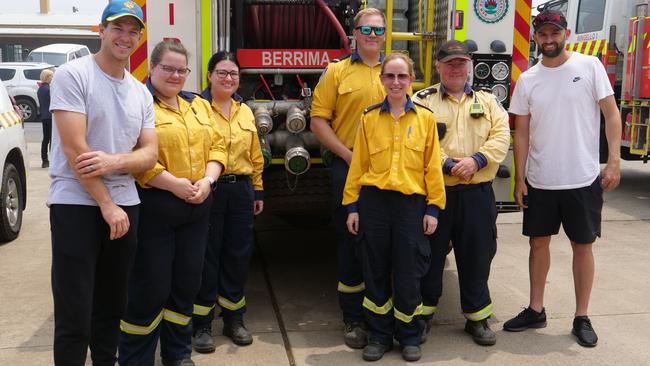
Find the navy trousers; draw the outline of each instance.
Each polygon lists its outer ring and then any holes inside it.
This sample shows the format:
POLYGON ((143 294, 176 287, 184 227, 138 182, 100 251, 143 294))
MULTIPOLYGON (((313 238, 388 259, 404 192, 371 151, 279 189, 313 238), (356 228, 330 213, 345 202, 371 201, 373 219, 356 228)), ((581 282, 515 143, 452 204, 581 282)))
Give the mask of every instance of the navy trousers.
POLYGON ((401 345, 421 345, 422 324, 418 321, 422 305, 420 281, 428 270, 431 252, 429 244, 424 234, 423 223, 426 207, 425 197, 420 195, 407 195, 394 191, 381 190, 375 187, 364 186, 361 190, 358 203, 360 232, 357 236, 362 249, 363 273, 366 289, 363 305, 367 323, 370 331, 370 342, 376 342, 386 345, 392 345, 394 335, 401 345))
POLYGON ((191 320, 194 299, 199 289, 205 250, 211 195, 202 203, 197 205, 187 203, 167 191, 154 188, 139 190, 141 201, 140 226, 138 232, 138 248, 131 278, 129 284, 129 296, 126 314, 121 323, 121 333, 119 349, 119 365, 153 365, 158 338, 161 344, 161 357, 169 361, 180 360, 191 356, 191 345, 192 331, 191 320))
POLYGON ((442 275, 449 242, 452 241, 457 268, 460 290, 462 311, 468 320, 479 321, 492 315, 492 305, 488 285, 491 262, 496 252, 496 219, 497 213, 493 189, 490 182, 462 187, 446 187, 447 201, 445 210, 440 212, 438 228, 430 238, 432 260, 430 269, 422 281, 422 291, 424 303, 424 314, 426 318, 431 318, 437 309, 437 305, 442 292, 442 275))
POLYGON ((333 207, 332 222, 336 232, 338 241, 337 253, 338 261, 338 283, 337 288, 339 296, 339 304, 343 314, 343 319, 346 324, 352 322, 362 322, 364 318, 362 307, 363 298, 365 287, 359 250, 358 246, 354 245, 354 237, 348 232, 346 224, 347 216, 346 208, 342 204, 343 191, 348 172, 349 167, 345 161, 339 157, 335 157, 332 161, 331 173, 332 185, 332 203, 333 207))
POLYGON ((210 328, 215 315, 216 303, 222 308, 221 315, 226 322, 242 317, 246 310, 246 303, 244 293, 245 285, 248 277, 253 249, 254 192, 250 178, 249 180, 238 180, 234 183, 218 182, 210 213, 209 237, 206 249, 201 288, 195 300, 193 320, 195 329, 210 328))

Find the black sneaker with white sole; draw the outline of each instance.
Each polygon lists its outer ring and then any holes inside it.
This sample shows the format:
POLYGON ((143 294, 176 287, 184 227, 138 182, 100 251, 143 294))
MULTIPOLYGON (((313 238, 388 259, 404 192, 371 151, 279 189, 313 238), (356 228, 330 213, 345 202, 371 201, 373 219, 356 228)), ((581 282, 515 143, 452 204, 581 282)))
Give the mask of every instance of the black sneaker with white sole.
POLYGON ((541 312, 535 312, 532 308, 528 307, 515 317, 505 322, 503 326, 504 330, 512 332, 518 332, 523 331, 529 328, 543 328, 547 326, 545 308, 542 308, 541 312))

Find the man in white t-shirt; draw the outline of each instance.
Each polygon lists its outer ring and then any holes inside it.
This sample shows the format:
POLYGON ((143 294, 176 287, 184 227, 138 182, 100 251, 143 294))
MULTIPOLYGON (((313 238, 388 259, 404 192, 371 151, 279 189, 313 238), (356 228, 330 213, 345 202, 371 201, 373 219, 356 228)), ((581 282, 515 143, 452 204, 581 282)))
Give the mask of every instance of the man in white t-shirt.
POLYGON ((601 229, 602 192, 616 189, 620 179, 620 149, 621 121, 612 89, 603 66, 597 58, 567 51, 564 45, 570 34, 565 17, 558 11, 548 10, 539 14, 534 21, 534 37, 544 56, 541 62, 522 74, 516 85, 509 112, 515 115, 514 151, 516 168, 515 199, 524 210, 523 234, 530 237, 530 303, 528 308, 503 325, 506 331, 522 331, 528 328, 546 327, 546 317, 543 301, 545 283, 550 264, 549 248, 552 235, 558 234, 560 223, 571 242, 573 252, 573 269, 576 298, 576 308, 572 331, 581 346, 592 347, 597 344, 597 336, 587 315, 588 305, 594 277, 594 262, 592 246, 601 229), (609 155, 605 169, 601 173, 599 163, 600 111, 604 114, 609 155))

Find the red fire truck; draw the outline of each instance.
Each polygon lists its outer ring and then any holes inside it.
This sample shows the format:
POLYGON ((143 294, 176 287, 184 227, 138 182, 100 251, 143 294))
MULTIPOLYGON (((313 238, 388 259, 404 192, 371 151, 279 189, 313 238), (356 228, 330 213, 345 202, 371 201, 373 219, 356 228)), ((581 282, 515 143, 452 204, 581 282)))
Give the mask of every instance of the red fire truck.
MULTIPOLYGON (((407 52, 415 61, 418 80, 413 84, 415 91, 435 83, 433 56, 441 42, 451 39, 465 40, 474 46, 474 86, 491 89, 501 102, 507 107, 514 82, 528 65, 531 0, 364 0, 194 0, 135 0, 146 12, 146 36, 131 58, 131 71, 139 79, 146 80, 148 64, 147 56, 155 44, 165 38, 177 38, 191 51, 190 67, 193 71, 185 87, 197 92, 205 86, 205 67, 210 56, 219 49, 236 52, 242 68, 239 93, 254 111, 266 165, 264 175, 267 211, 287 212, 329 210, 329 164, 332 154, 323 148, 309 130, 309 114, 312 92, 328 62, 349 52, 354 46, 350 37, 354 15, 364 6, 382 8, 387 16, 386 52, 407 52)), ((499 209, 513 209, 511 159, 510 154, 500 170, 494 185, 499 209)))

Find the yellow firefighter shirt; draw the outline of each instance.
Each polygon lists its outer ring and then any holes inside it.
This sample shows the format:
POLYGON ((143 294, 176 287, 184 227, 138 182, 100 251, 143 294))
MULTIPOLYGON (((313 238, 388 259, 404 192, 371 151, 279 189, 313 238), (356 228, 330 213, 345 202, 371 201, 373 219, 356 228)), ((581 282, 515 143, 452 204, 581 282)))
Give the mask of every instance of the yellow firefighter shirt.
POLYGON ((380 80, 381 64, 371 67, 364 63, 357 53, 353 53, 330 63, 316 86, 313 96, 311 117, 320 117, 329 121, 334 132, 341 142, 347 147, 351 149, 354 144, 359 122, 364 109, 371 105, 379 103, 384 99, 385 93, 380 80))
POLYGON ((155 119, 155 127, 158 138, 158 160, 155 166, 150 170, 135 176, 140 186, 147 187, 147 182, 155 176, 166 170, 177 178, 187 178, 193 183, 205 176, 205 168, 208 161, 216 161, 225 166, 226 160, 226 155, 224 138, 218 133, 215 120, 208 102, 199 97, 195 97, 189 102, 178 96, 179 111, 156 98, 154 105, 155 119))
MULTIPOLYGON (((264 160, 261 151, 261 147, 255 123, 255 118, 253 112, 247 105, 233 99, 231 99, 230 119, 226 117, 214 101, 212 103, 212 107, 216 120, 216 124, 218 132, 225 138, 226 155, 227 161, 223 175, 246 175, 251 176, 254 189, 257 192, 263 191, 262 173, 264 166, 264 160)), ((261 199, 260 194, 256 192, 256 199, 261 199)))
POLYGON ((367 108, 362 117, 354 146, 352 159, 344 189, 343 204, 348 206, 348 212, 355 212, 361 186, 374 186, 380 189, 397 191, 407 195, 418 194, 426 197, 428 215, 437 216, 438 209, 444 209, 446 200, 441 167, 440 153, 436 123, 433 113, 423 106, 416 107, 409 98, 404 111, 396 120, 392 114, 387 101, 367 108))
POLYGON ((508 114, 492 94, 484 91, 474 91, 467 83, 463 95, 460 101, 446 92, 443 86, 438 84, 417 93, 413 100, 430 108, 433 112, 438 123, 444 123, 446 127, 446 132, 440 143, 445 185, 450 186, 461 184, 475 184, 493 180, 500 164, 506 156, 510 143, 510 131, 508 121, 508 114), (479 169, 469 182, 462 181, 457 177, 451 175, 450 170, 453 165, 451 161, 452 157, 460 158, 472 156, 479 165, 479 169), (470 105, 476 101, 483 106, 484 113, 481 117, 475 118, 470 115, 470 105))

